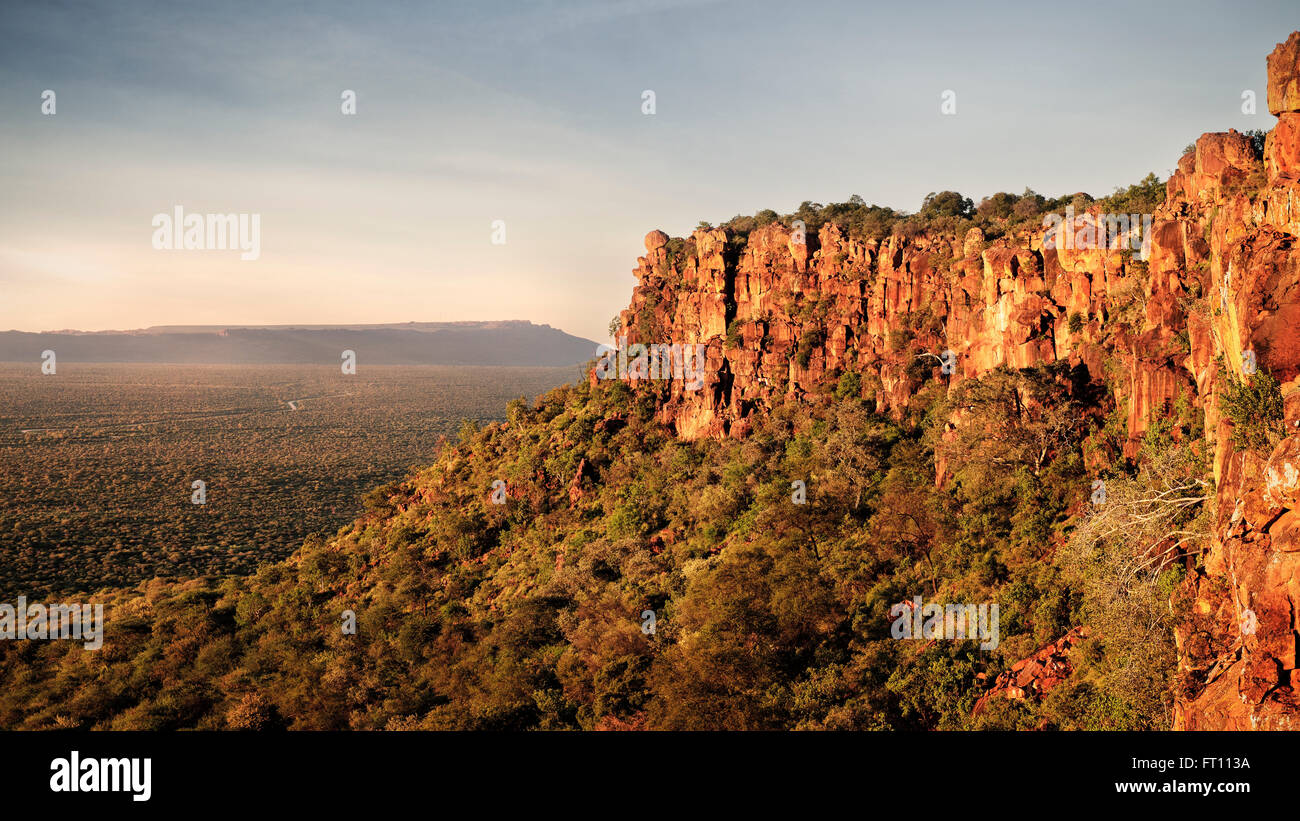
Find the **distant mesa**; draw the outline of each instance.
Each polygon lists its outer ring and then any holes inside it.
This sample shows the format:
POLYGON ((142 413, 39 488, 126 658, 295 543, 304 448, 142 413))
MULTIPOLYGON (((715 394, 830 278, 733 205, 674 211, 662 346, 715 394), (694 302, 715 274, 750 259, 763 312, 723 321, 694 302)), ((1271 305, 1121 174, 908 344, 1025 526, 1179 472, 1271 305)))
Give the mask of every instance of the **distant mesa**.
POLYGON ((60 364, 69 363, 288 364, 337 365, 341 350, 356 350, 361 364, 558 367, 586 362, 593 357, 597 343, 548 326, 523 320, 416 322, 381 324, 197 325, 153 326, 145 329, 105 331, 0 332, 0 361, 37 362, 42 350, 56 350, 60 364))

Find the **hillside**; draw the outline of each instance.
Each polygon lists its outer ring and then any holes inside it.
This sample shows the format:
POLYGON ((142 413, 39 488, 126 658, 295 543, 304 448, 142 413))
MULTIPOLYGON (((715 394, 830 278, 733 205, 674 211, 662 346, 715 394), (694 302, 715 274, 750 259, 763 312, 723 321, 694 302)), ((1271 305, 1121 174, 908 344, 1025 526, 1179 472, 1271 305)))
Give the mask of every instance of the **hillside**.
POLYGON ((597 343, 545 326, 525 321, 408 323, 384 325, 222 326, 165 326, 133 331, 76 332, 68 331, 33 333, 14 331, 0 332, 0 361, 39 362, 43 351, 54 350, 60 362, 122 362, 200 364, 338 364, 342 350, 356 351, 358 363, 385 365, 424 365, 558 367, 584 362, 591 357, 597 343))
POLYGON ((611 729, 1291 729, 1297 724, 1299 563, 1292 533, 1300 519, 1300 248, 1300 31, 1269 55, 1269 110, 1279 118, 1266 137, 1229 132, 1202 135, 1163 185, 1152 177, 1106 198, 997 194, 976 205, 953 191, 934 194, 911 216, 856 201, 741 217, 680 239, 651 231, 630 305, 612 325, 627 344, 704 344, 705 386, 691 391, 684 380, 591 379, 509 407, 505 423, 467 429, 432 465, 369 495, 367 513, 329 540, 311 539, 286 562, 264 564, 254 576, 143 585, 102 594, 115 606, 102 651, 23 641, 0 645, 0 727, 611 729), (892 610, 917 596, 943 603, 996 602, 1001 614, 998 642, 902 640, 891 634, 892 610), (1095 247, 1098 216, 1137 213, 1145 248, 1095 247), (1044 214, 1090 215, 1045 229, 1044 214))

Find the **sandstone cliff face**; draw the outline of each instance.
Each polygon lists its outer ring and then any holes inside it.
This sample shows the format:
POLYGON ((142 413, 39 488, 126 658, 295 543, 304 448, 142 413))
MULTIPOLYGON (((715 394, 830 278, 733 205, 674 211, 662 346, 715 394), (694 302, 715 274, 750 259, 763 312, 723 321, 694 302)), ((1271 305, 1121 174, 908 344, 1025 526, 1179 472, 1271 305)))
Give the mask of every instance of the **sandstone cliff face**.
MULTIPOLYGON (((1100 381, 1106 351, 1118 351, 1127 366, 1117 393, 1130 400, 1130 452, 1134 454, 1152 413, 1168 411, 1180 394, 1195 395, 1194 372, 1187 369, 1187 317, 1179 303, 1203 276, 1182 263, 1203 264, 1210 250, 1202 235, 1177 222, 1158 222, 1152 232, 1152 251, 1167 263, 1157 270, 1129 249, 1080 247, 1065 238, 1066 224, 1051 232, 1038 227, 988 242, 977 228, 963 236, 892 236, 881 242, 852 239, 831 222, 801 238, 797 230, 774 222, 740 238, 723 229, 698 230, 687 240, 673 240, 657 230, 649 234, 635 273, 639 282, 621 320, 626 343, 701 343, 706 345, 706 382, 702 390, 689 390, 682 380, 644 388, 662 391, 661 418, 685 438, 745 434, 747 417, 786 400, 814 397, 844 371, 861 375, 862 395, 883 411, 899 415, 924 382, 939 378, 950 384, 1001 367, 1024 368, 1060 360, 1085 368, 1086 377, 1100 381), (1129 317, 1121 330, 1114 316, 1135 304, 1145 304, 1145 316, 1129 317)), ((1238 167, 1207 151, 1204 167, 1194 166, 1188 184, 1205 187, 1215 174, 1238 174, 1238 167)))
MULTIPOLYGON (((1177 635, 1185 684, 1176 708, 1175 726, 1184 729, 1300 729, 1300 666, 1297 662, 1297 641, 1300 636, 1300 543, 1295 529, 1300 517, 1300 392, 1300 231, 1297 208, 1300 203, 1300 128, 1300 31, 1269 55, 1269 106, 1280 119, 1266 140, 1264 164, 1267 183, 1252 185, 1262 171, 1243 167, 1248 183, 1244 189, 1210 179, 1194 180, 1197 171, 1180 167, 1178 184, 1171 180, 1169 210, 1191 226, 1203 229, 1210 247, 1209 272, 1217 305, 1208 309, 1193 355, 1198 371, 1198 390, 1206 404, 1206 436, 1214 445, 1217 522, 1215 537, 1204 560, 1204 572, 1187 582, 1195 597, 1195 614, 1177 635), (1228 380, 1242 375, 1244 352, 1252 352, 1260 365, 1282 383, 1286 436, 1268 457, 1232 446, 1230 422, 1220 417, 1218 406, 1228 380)), ((1196 145, 1209 147, 1214 159, 1211 177, 1231 153, 1217 147, 1224 135, 1205 135, 1196 145)))
POLYGON ((1177 635, 1183 679, 1174 718, 1180 729, 1300 728, 1300 390, 1300 61, 1299 31, 1268 55, 1270 111, 1278 116, 1259 160, 1249 138, 1234 131, 1202 135, 1167 182, 1167 203, 1153 215, 1145 255, 1069 242, 1066 223, 1052 233, 1036 226, 989 242, 977 229, 962 237, 925 234, 874 241, 848 238, 832 223, 805 234, 776 222, 739 236, 725 229, 698 230, 683 240, 655 231, 646 236, 631 304, 620 316, 626 343, 703 343, 706 347, 705 385, 690 391, 681 379, 638 386, 659 393, 660 418, 685 438, 746 435, 748 417, 789 399, 815 400, 841 372, 858 373, 863 397, 897 416, 926 384, 950 385, 1004 365, 1017 369, 1064 360, 1094 381, 1104 381, 1127 410, 1127 457, 1135 456, 1147 427, 1181 401, 1203 410, 1216 484, 1217 531, 1200 571, 1187 581, 1196 614, 1177 635), (1268 458, 1233 448, 1230 423, 1219 414, 1220 397, 1231 379, 1241 379, 1247 351, 1284 386, 1287 437, 1268 458), (1240 630, 1248 609, 1258 622, 1253 634, 1240 630), (954 353, 950 375, 940 364, 945 351, 954 353))

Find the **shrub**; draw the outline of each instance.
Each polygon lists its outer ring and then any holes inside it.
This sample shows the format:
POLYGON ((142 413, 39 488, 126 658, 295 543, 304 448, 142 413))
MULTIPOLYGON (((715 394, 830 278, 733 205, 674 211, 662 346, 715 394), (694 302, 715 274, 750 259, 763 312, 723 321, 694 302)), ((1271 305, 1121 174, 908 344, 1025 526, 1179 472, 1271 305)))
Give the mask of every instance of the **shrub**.
POLYGON ((861 394, 861 377, 859 373, 849 371, 841 375, 835 392, 835 396, 840 399, 849 398, 858 398, 861 394))
POLYGON ((911 332, 905 328, 897 328, 889 331, 886 338, 887 349, 891 352, 897 353, 905 349, 912 337, 911 332))
POLYGON ((735 319, 728 325, 726 333, 726 344, 728 348, 734 348, 739 346, 742 340, 742 331, 743 323, 740 319, 735 319))
POLYGON ((806 333, 801 337, 796 354, 796 361, 800 367, 807 367, 810 363, 813 350, 823 344, 824 340, 824 330, 817 328, 806 333))
POLYGON ((1252 149, 1257 159, 1263 159, 1266 140, 1268 132, 1257 129, 1252 129, 1244 132, 1244 136, 1248 137, 1251 141, 1252 149))
POLYGON ((1114 194, 1104 198, 1100 202, 1103 212, 1150 214, 1166 201, 1166 184, 1153 173, 1149 174, 1137 183, 1122 189, 1117 188, 1114 194))
POLYGON ((1243 382, 1230 377, 1228 385, 1221 395, 1222 413, 1233 423, 1232 440, 1235 447, 1255 451, 1266 457, 1284 435, 1283 403, 1279 383, 1269 373, 1260 370, 1243 382))

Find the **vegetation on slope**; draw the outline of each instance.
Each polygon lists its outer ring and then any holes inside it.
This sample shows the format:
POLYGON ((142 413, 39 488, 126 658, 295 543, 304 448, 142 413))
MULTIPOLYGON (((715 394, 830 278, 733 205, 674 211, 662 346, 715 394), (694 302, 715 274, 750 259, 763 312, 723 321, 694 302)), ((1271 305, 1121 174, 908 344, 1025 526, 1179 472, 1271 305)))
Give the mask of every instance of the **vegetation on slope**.
MULTIPOLYGON (((1061 365, 1018 372, 1000 369, 947 395, 939 379, 926 386, 902 424, 879 416, 847 391, 777 408, 744 440, 681 442, 654 420, 654 397, 620 383, 561 387, 529 405, 512 402, 506 424, 466 427, 432 467, 369 494, 367 514, 329 540, 310 539, 293 557, 245 577, 150 583, 113 594, 104 648, 91 653, 72 642, 0 642, 0 726, 31 728, 457 728, 909 729, 987 727, 1161 727, 1169 718, 1142 690, 1073 688, 1070 700, 997 704, 972 718, 986 679, 1083 620, 1094 598, 1055 558, 1088 494, 1084 440, 1110 435, 1085 410, 1085 397, 1061 365), (890 637, 890 607, 918 595, 938 602, 999 603, 1001 645, 982 651, 976 641, 901 641, 890 637), (935 487, 936 453, 947 463, 951 479, 935 487), (971 445, 996 433, 996 459, 971 445), (495 480, 507 482, 507 504, 491 502, 495 480), (791 483, 806 481, 807 504, 794 504, 791 483), (356 612, 356 635, 342 631, 344 610, 356 612), (942 434, 954 412, 962 419, 955 438, 942 434), (656 612, 656 631, 643 631, 645 610, 656 612)), ((1100 647, 1093 663, 1101 680, 1130 661, 1100 647)))

